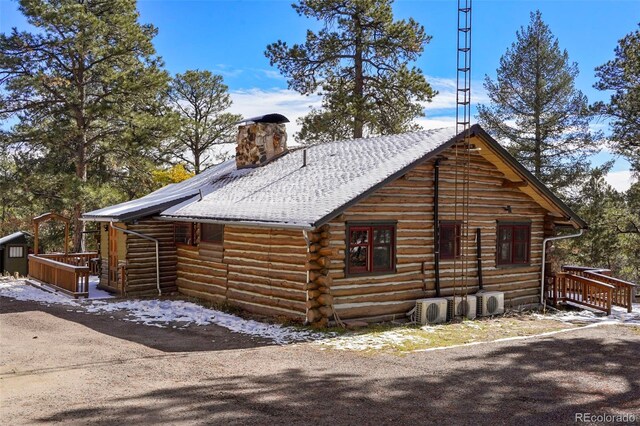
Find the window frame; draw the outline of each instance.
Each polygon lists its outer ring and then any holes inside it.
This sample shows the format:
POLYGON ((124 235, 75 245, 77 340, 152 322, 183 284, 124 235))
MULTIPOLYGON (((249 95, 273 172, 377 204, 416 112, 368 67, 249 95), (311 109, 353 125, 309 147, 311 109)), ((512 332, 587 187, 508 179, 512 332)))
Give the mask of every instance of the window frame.
POLYGON ((462 226, 462 221, 446 220, 440 220, 439 223, 439 229, 438 235, 439 239, 438 243, 439 257, 440 260, 455 260, 461 258, 462 226), (454 237, 453 241, 454 245, 454 253, 445 255, 443 253, 443 231, 442 233, 443 228, 447 228, 452 226, 454 229, 454 237))
POLYGON ((397 257, 397 221, 377 221, 375 222, 347 222, 345 238, 346 245, 345 256, 345 277, 361 276, 387 275, 396 273, 397 257), (364 268, 360 267, 355 268, 350 264, 351 238, 352 231, 362 231, 364 230, 368 231, 368 236, 367 243, 353 245, 367 247, 367 264, 364 268), (390 263, 388 268, 381 269, 376 267, 374 263, 374 250, 376 246, 388 246, 390 251, 390 263), (375 230, 383 230, 390 230, 392 234, 390 243, 379 244, 375 244, 374 237, 375 230))
POLYGON ((529 266, 531 263, 531 221, 498 221, 496 227, 496 267, 518 267, 529 266), (511 230, 510 246, 510 261, 501 261, 501 230, 507 228, 511 230), (526 244, 524 260, 515 260, 515 246, 522 243, 526 244), (526 240, 517 240, 515 230, 523 228, 526 230, 526 240))
POLYGON ((223 224, 211 223, 201 223, 200 226, 200 243, 210 244, 215 245, 223 245, 224 241, 224 226, 223 224), (207 226, 219 226, 220 228, 220 240, 218 241, 214 241, 205 239, 204 236, 205 235, 204 228, 207 226))
POLYGON ((8 254, 8 258, 13 259, 21 259, 25 257, 25 247, 21 245, 9 245, 8 247, 7 245, 8 254), (12 249, 20 249, 20 256, 15 256, 11 254, 12 249))
POLYGON ((195 223, 191 222, 174 222, 174 244, 178 245, 191 246, 195 246, 196 244, 196 240, 195 223), (189 226, 190 224, 190 231, 189 229, 190 237, 190 243, 180 242, 182 241, 177 241, 176 236, 176 231, 179 226, 189 226))

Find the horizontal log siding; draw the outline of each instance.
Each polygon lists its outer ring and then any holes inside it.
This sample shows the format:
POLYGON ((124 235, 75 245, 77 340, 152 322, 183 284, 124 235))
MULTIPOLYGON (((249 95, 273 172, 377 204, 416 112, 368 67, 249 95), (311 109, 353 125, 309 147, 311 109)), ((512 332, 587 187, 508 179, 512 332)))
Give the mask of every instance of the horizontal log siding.
MULTIPOLYGON (((127 295, 146 295, 157 294, 155 244, 156 243, 131 234, 126 234, 126 253, 127 259, 125 291, 127 295)), ((176 247, 174 243, 174 232, 173 223, 149 219, 140 221, 134 224, 128 224, 127 229, 159 240, 160 274, 160 285, 163 292, 176 291, 177 263, 176 247)))
POLYGON ((179 292, 188 296, 194 297, 211 301, 217 303, 225 302, 227 289, 227 265, 223 263, 221 257, 211 257, 206 249, 202 251, 196 246, 178 245, 177 250, 177 284, 179 292))
POLYGON ((305 268, 307 246, 301 231, 273 229, 247 228, 232 226, 225 226, 224 237, 224 262, 227 266, 227 302, 254 313, 287 317, 302 320, 306 318, 306 294, 305 287, 307 275, 305 268))
POLYGON ((263 315, 280 316, 301 320, 306 319, 306 269, 306 244, 301 231, 225 226, 223 247, 202 243, 194 247, 178 245, 177 285, 179 293, 219 303, 228 303, 239 307, 247 311, 263 315))
MULTIPOLYGON (((362 318, 385 319, 402 316, 414 307, 416 298, 435 297, 433 210, 433 161, 429 161, 372 194, 331 221, 331 246, 334 250, 330 272, 333 282, 331 290, 336 310, 342 319, 362 318), (377 221, 381 220, 397 221, 397 273, 377 276, 345 277, 346 221, 377 221)), ((505 303, 508 307, 536 303, 538 299, 541 265, 541 246, 544 235, 544 220, 546 211, 518 188, 501 188, 504 176, 497 168, 477 154, 472 154, 469 206, 469 237, 466 242, 471 258, 468 263, 469 268, 468 293, 474 293, 478 290, 475 238, 476 228, 480 228, 482 236, 482 261, 484 290, 505 291, 505 303), (531 239, 530 266, 496 267, 496 221, 531 221, 531 239), (503 209, 508 205, 512 206, 512 214, 503 209)), ((440 220, 455 220, 455 171, 451 159, 440 162, 440 220)), ((454 261, 440 260, 441 296, 454 294, 454 261)), ((455 154, 451 150, 443 155, 452 159, 455 154)), ((458 286, 456 294, 466 291, 458 286)), ((461 266, 458 261, 458 276, 461 266)), ((463 188, 459 183, 458 192, 463 188)))

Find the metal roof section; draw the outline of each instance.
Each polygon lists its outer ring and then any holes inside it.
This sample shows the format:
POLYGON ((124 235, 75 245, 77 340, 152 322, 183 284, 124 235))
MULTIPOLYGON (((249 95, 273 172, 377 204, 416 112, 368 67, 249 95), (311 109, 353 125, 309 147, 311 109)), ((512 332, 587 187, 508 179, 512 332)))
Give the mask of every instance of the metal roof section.
POLYGON ((224 180, 225 175, 236 172, 235 161, 232 159, 206 170, 200 174, 182 182, 168 185, 143 197, 93 211, 83 214, 82 219, 86 221, 123 222, 134 220, 147 216, 155 215, 172 206, 194 197, 206 194, 217 181, 224 180))

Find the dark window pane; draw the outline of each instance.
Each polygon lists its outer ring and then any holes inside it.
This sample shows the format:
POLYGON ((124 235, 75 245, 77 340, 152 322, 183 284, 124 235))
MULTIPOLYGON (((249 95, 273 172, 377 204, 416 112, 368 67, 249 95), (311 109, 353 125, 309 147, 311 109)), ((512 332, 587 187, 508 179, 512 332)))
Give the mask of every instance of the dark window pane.
POLYGON ((527 241, 528 237, 528 227, 515 227, 514 230, 514 240, 517 241, 527 241))
POLYGON ((499 246, 499 251, 498 256, 500 264, 501 263, 510 263, 511 261, 511 243, 509 242, 502 242, 499 246))
POLYGON ((190 223, 176 223, 175 228, 174 235, 175 243, 188 244, 192 244, 193 233, 192 230, 193 225, 190 223))
POLYGON ((368 243, 368 230, 364 230, 354 229, 356 230, 351 230, 351 235, 350 239, 351 244, 364 244, 368 243))
POLYGON ((375 246, 373 253, 373 266, 374 270, 391 270, 391 250, 389 246, 375 246))
POLYGON ((527 261, 527 244, 525 243, 515 243, 514 246, 514 261, 516 262, 520 262, 522 263, 527 261))
POLYGON ((499 229, 499 240, 502 241, 511 241, 512 237, 512 227, 505 226, 501 226, 499 229))
POLYGON ((379 243, 389 244, 391 243, 392 235, 392 230, 390 229, 374 229, 374 243, 378 244, 379 243))
POLYGON ((205 242, 216 243, 223 243, 223 238, 224 226, 217 224, 205 224, 207 223, 201 225, 201 241, 205 242))
POLYGON ((368 250, 368 246, 356 246, 354 247, 350 247, 349 254, 349 267, 352 272, 363 271, 367 271, 368 250))
POLYGON ((461 227, 460 224, 450 223, 440 224, 440 257, 444 259, 451 259, 460 255, 460 231, 461 227))

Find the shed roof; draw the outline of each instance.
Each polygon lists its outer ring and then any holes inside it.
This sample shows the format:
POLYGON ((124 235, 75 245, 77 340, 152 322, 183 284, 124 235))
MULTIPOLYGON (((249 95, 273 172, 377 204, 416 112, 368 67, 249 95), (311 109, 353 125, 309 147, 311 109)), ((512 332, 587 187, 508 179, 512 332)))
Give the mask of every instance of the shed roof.
POLYGON ((3 237, 1 238, 0 239, 0 245, 3 245, 16 240, 18 239, 22 239, 24 241, 27 237, 31 237, 31 234, 23 231, 18 231, 3 237))

